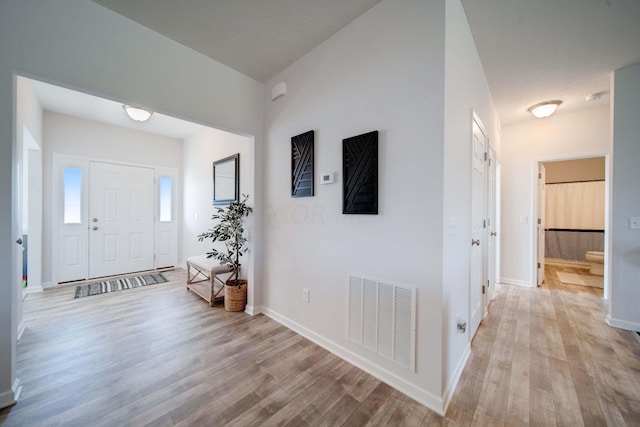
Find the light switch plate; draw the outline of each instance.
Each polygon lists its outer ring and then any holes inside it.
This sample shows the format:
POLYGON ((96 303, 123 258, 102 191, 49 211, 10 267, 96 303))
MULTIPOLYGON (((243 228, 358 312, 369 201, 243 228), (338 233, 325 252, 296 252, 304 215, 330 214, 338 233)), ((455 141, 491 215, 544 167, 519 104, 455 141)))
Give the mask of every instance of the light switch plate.
POLYGON ((330 184, 334 183, 335 179, 335 173, 327 173, 321 175, 321 179, 320 183, 323 184, 330 184))
POLYGON ((632 229, 640 229, 640 217, 630 217, 629 220, 629 228, 632 229))

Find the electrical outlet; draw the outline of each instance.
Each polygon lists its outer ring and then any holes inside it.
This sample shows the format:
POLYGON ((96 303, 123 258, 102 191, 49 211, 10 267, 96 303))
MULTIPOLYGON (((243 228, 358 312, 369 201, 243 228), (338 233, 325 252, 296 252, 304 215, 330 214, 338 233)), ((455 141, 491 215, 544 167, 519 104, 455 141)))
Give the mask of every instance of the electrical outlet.
POLYGON ((632 229, 640 229, 640 217, 630 217, 629 220, 629 228, 632 229))
POLYGON ((310 293, 309 289, 305 288, 303 290, 303 298, 304 302, 309 303, 310 299, 310 293))

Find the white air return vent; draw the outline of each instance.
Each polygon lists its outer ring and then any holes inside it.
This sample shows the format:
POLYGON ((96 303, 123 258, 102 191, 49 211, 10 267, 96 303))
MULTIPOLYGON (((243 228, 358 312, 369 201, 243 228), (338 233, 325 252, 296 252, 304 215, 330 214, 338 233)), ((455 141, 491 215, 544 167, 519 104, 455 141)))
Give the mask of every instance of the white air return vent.
POLYGON ((348 337, 350 341, 360 345, 376 353, 392 360, 405 367, 415 371, 416 292, 416 288, 397 285, 392 285, 351 275, 349 279, 348 324, 348 337))

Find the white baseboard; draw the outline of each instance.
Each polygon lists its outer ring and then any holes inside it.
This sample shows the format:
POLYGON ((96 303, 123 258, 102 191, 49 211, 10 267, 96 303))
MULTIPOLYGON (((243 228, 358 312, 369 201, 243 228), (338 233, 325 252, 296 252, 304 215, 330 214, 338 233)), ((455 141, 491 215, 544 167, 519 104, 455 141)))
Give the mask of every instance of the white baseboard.
POLYGON ((31 285, 24 289, 26 294, 34 293, 43 292, 44 289, 42 285, 35 286, 31 285))
POLYGON ((23 320, 22 320, 18 327, 17 336, 17 341, 19 341, 26 328, 26 322, 23 320))
POLYGON ((43 289, 45 289, 57 287, 57 283, 53 282, 43 282, 42 285, 43 289))
POLYGON ((16 378, 13 384, 12 389, 14 396, 14 400, 17 402, 19 400, 21 392, 23 387, 22 387, 20 379, 16 378))
POLYGON ((615 319, 610 316, 610 314, 607 314, 606 319, 607 325, 618 328, 638 332, 636 331, 640 331, 640 323, 634 322, 624 321, 626 320, 615 319))
POLYGON ((18 397, 22 390, 22 386, 20 384, 20 380, 16 379, 13 384, 11 390, 0 393, 0 409, 10 406, 14 405, 17 401, 18 397))
POLYGON ((456 369, 443 394, 444 408, 445 413, 456 389, 458 383, 471 352, 471 343, 468 343, 465 349, 456 369))
POLYGON ((521 286, 526 287, 535 287, 530 283, 532 282, 522 280, 514 279, 510 278, 502 277, 500 283, 504 284, 521 286))
POLYGON ((308 339, 318 345, 337 356, 359 368, 422 404, 441 415, 444 415, 444 408, 442 398, 436 396, 422 389, 391 372, 354 353, 346 348, 320 335, 266 307, 262 307, 262 313, 308 339))
POLYGON ((254 316, 262 313, 262 306, 251 306, 247 305, 245 308, 245 313, 254 316))

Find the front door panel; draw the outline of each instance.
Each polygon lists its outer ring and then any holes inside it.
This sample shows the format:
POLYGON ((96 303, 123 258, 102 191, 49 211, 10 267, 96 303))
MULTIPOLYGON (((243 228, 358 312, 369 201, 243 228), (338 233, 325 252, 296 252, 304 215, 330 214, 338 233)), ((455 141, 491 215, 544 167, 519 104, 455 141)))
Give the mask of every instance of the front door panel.
POLYGON ((89 276, 93 278, 154 269, 154 169, 98 162, 90 162, 89 266, 89 276))

